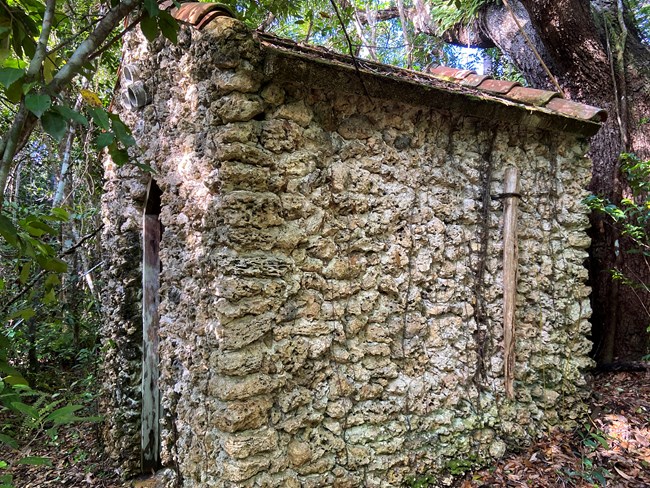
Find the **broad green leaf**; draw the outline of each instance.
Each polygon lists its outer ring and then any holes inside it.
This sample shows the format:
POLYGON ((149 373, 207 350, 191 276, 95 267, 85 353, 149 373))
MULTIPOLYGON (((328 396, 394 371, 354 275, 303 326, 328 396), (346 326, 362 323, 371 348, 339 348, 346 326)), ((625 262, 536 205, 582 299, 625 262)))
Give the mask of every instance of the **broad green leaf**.
POLYGON ((17 58, 11 58, 4 61, 3 65, 4 67, 20 69, 24 71, 28 66, 28 63, 21 59, 17 58))
POLYGON ((108 146, 113 143, 115 136, 116 135, 112 132, 104 132, 100 134, 99 134, 96 139, 96 145, 98 149, 103 149, 103 148, 108 146))
POLYGON ((44 283, 44 284, 47 290, 48 289, 57 286, 61 284, 60 278, 55 274, 52 274, 48 275, 44 283))
POLYGON ((58 258, 48 258, 39 263, 43 269, 54 272, 59 273, 63 273, 67 271, 67 263, 58 258))
POLYGON ((56 295, 55 290, 56 289, 52 288, 46 292, 41 300, 44 305, 49 305, 56 302, 56 295))
POLYGON ((85 127, 89 126, 88 125, 88 121, 86 117, 80 113, 66 106, 62 105, 58 105, 53 108, 67 120, 76 122, 85 127))
POLYGON ((21 69, 11 68, 0 68, 0 82, 5 88, 9 88, 13 84, 24 76, 25 72, 21 69))
POLYGON ((40 466, 52 466, 52 462, 49 458, 34 456, 27 456, 20 459, 16 464, 22 464, 40 466))
POLYGON ((15 85, 21 87, 22 94, 25 95, 31 91, 37 84, 38 86, 38 82, 35 81, 30 83, 15 85))
POLYGON ((16 371, 14 374, 7 376, 3 379, 4 382, 14 387, 21 385, 23 386, 27 386, 28 384, 24 377, 18 373, 16 371))
POLYGON ((57 65, 55 64, 50 56, 47 56, 43 62, 42 68, 43 74, 43 78, 46 84, 51 82, 53 76, 57 69, 57 65))
POLYGON ((142 163, 137 162, 133 162, 133 165, 139 168, 148 173, 154 174, 155 172, 155 170, 149 165, 142 163))
POLYGON ((55 236, 58 234, 57 230, 52 227, 44 222, 33 217, 24 220, 20 223, 22 227, 26 230, 32 235, 36 237, 40 237, 45 233, 55 236))
POLYGON ((22 402, 12 402, 11 407, 17 411, 26 415, 35 420, 39 419, 39 414, 37 409, 30 405, 26 404, 22 402))
POLYGON ((6 89, 5 94, 8 100, 13 103, 18 103, 21 99, 24 94, 22 88, 22 83, 15 83, 6 89))
POLYGON ((62 140, 66 133, 68 125, 65 119, 58 113, 51 110, 49 110, 41 116, 41 123, 45 132, 49 134, 56 142, 60 142, 62 140))
POLYGON ((28 260, 28 262, 24 264, 19 275, 19 283, 23 285, 28 281, 30 274, 32 262, 28 260))
POLYGON ((164 37, 170 40, 173 44, 177 44, 177 36, 179 29, 179 24, 168 12, 164 11, 160 11, 158 18, 158 25, 164 37))
POLYGON ((58 207, 51 209, 51 213, 53 217, 57 220, 62 222, 66 222, 70 219, 70 215, 65 209, 58 207))
POLYGON ((72 414, 82 409, 83 409, 83 405, 66 405, 66 406, 59 408, 48 415, 44 420, 44 422, 52 421, 56 423, 64 423, 67 421, 71 421, 78 418, 72 414))
POLYGON ((13 448, 13 449, 17 449, 18 447, 18 442, 13 438, 5 434, 0 433, 0 442, 5 444, 13 448))
POLYGON ((8 318, 10 319, 19 318, 23 318, 21 319, 27 320, 35 316, 35 312, 33 308, 29 307, 26 307, 28 308, 21 309, 10 314, 8 318))
POLYGON ((146 39, 150 42, 156 39, 158 35, 158 28, 157 23, 155 18, 146 16, 140 21, 140 27, 146 39))
POLYGON ((144 6, 147 12, 150 17, 154 17, 158 15, 159 11, 158 4, 157 0, 144 0, 144 6))
POLYGON ((48 95, 42 94, 37 94, 31 93, 25 96, 25 106, 35 115, 40 118, 43 113, 49 109, 51 105, 51 99, 48 95))
POLYGON ((130 129, 120 120, 118 115, 111 113, 112 127, 117 138, 124 146, 129 147, 137 144, 131 133, 130 129))
POLYGON ((113 161, 117 166, 121 166, 127 163, 129 160, 128 152, 126 150, 118 148, 116 143, 114 142, 108 146, 108 151, 113 161))
POLYGON ((98 127, 107 131, 110 129, 109 122, 109 118, 107 112, 103 108, 93 107, 87 107, 87 110, 98 127))
POLYGON ((0 234, 13 248, 18 248, 18 231, 10 219, 9 219, 3 215, 0 215, 0 234))

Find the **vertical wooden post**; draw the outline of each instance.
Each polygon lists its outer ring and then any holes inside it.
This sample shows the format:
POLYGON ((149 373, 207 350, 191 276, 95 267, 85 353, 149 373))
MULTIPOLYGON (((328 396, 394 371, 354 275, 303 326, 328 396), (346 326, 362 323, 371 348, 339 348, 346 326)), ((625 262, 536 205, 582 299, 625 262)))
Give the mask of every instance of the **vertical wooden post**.
POLYGON ((160 440, 160 403, 158 381, 159 376, 158 337, 159 315, 158 309, 159 301, 159 285, 160 265, 159 250, 161 235, 161 225, 159 219, 159 205, 150 205, 152 199, 159 198, 159 193, 155 196, 152 182, 149 193, 148 203, 143 220, 143 348, 142 381, 141 440, 142 455, 141 462, 143 472, 154 470, 159 466, 160 440))
POLYGON ((503 307, 504 317, 503 323, 504 329, 504 371, 506 396, 510 399, 514 398, 515 336, 515 317, 518 251, 517 246, 517 211, 519 195, 518 169, 512 165, 505 169, 504 186, 504 216, 503 239, 503 283, 504 303, 503 307))

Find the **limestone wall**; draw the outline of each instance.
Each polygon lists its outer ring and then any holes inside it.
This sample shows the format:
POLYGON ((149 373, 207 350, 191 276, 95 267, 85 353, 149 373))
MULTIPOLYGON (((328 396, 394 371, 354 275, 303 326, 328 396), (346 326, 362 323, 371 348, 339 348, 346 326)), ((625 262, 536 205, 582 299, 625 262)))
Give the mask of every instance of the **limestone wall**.
MULTIPOLYGON (((369 97, 352 93, 344 85, 334 90, 274 80, 267 50, 236 20, 219 18, 202 31, 183 30, 178 46, 130 38, 125 62, 137 65, 153 97, 153 104, 121 116, 135 128, 140 161, 156 169, 153 176, 162 190, 161 299, 160 345, 163 407, 163 464, 177 467, 179 479, 185 487, 228 486, 399 486, 407 476, 444 470, 449 463, 486 461, 554 426, 569 426, 585 412, 583 370, 588 364, 588 288, 584 285, 588 222, 581 202, 590 171, 585 142, 578 136, 548 132, 419 105, 401 103, 399 97, 369 97), (501 193, 504 167, 517 165, 521 175, 515 402, 504 395, 502 340, 502 200, 490 198, 501 193)), ((139 240, 144 190, 149 175, 132 166, 117 168, 108 165, 104 208, 107 291, 105 402, 109 450, 121 459, 126 473, 138 464, 139 240)))

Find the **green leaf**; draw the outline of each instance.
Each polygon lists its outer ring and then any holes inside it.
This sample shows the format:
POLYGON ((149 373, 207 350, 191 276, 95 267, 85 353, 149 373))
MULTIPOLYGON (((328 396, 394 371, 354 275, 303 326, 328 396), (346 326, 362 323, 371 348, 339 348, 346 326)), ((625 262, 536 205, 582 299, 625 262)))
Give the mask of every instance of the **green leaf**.
POLYGON ((0 433, 0 442, 9 446, 13 448, 13 449, 17 449, 18 447, 18 442, 13 438, 5 434, 0 433))
POLYGON ((41 300, 44 305, 49 305, 56 302, 56 295, 55 290, 56 289, 52 288, 46 292, 41 300))
POLYGON ((48 275, 44 283, 44 284, 47 290, 48 289, 52 288, 61 284, 60 278, 55 274, 51 274, 49 275, 48 275))
POLYGON ((109 119, 108 115, 104 109, 102 108, 91 107, 87 107, 87 110, 98 127, 107 131, 110 129, 109 119))
POLYGON ((157 0, 144 0, 144 6, 146 10, 150 17, 154 17, 157 16, 160 11, 158 7, 158 3, 157 0))
POLYGON ((67 405, 54 411, 47 416, 44 420, 45 423, 51 421, 58 425, 73 422, 81 417, 75 417, 74 413, 84 408, 83 405, 67 405))
POLYGON ((10 68, 4 67, 6 68, 0 68, 0 83, 6 88, 8 88, 17 81, 24 77, 25 73, 23 69, 10 68))
POLYGON ((22 90, 22 84, 18 83, 15 83, 6 89, 5 94, 8 100, 13 103, 18 103, 21 99, 24 94, 22 90))
POLYGON ((85 127, 89 126, 88 125, 88 121, 86 117, 80 113, 66 106, 62 105, 58 105, 53 108, 67 120, 76 122, 85 127))
POLYGON ((52 462, 49 458, 34 456, 27 456, 20 459, 16 464, 22 464, 40 466, 52 466, 52 462))
POLYGON ((164 11, 160 11, 158 18, 158 25, 164 37, 170 40, 173 44, 177 44, 177 36, 179 29, 179 24, 168 12, 164 11))
POLYGON ((128 152, 124 149, 119 149, 116 143, 114 142, 108 146, 108 151, 113 161, 117 166, 121 166, 127 163, 129 160, 128 152))
POLYGON ((156 173, 154 169, 149 165, 142 163, 137 162, 133 162, 133 165, 139 168, 148 173, 154 174, 156 173))
POLYGON ((22 402, 12 402, 11 407, 17 411, 24 414, 33 419, 36 420, 40 417, 37 409, 32 406, 26 404, 22 402))
POLYGON ((113 143, 115 134, 112 132, 104 132, 100 134, 97 137, 95 142, 98 149, 103 149, 103 148, 108 146, 113 143))
POLYGON ((60 207, 56 207, 51 210, 51 214, 54 219, 62 222, 66 222, 70 220, 70 214, 64 209, 60 207))
POLYGON ((29 218, 22 220, 20 225, 32 235, 35 237, 39 237, 46 233, 55 236, 58 234, 57 230, 52 227, 44 222, 33 217, 29 218))
POLYGON ((27 320, 31 318, 36 314, 33 308, 30 307, 26 307, 28 308, 21 309, 9 315, 8 319, 21 318, 27 320))
POLYGON ((24 264, 19 275, 19 283, 23 285, 28 281, 31 269, 32 261, 28 261, 28 262, 24 264))
POLYGON ((10 219, 0 214, 0 235, 6 240, 8 244, 17 249, 19 245, 18 240, 18 231, 10 219))
POLYGON ((42 114, 50 108, 51 104, 51 99, 48 95, 42 94, 37 94, 31 93, 25 96, 25 106, 35 115, 40 118, 42 114))
POLYGON ((132 146, 136 144, 136 142, 132 135, 130 130, 119 118, 118 114, 111 114, 112 127, 117 138, 124 146, 128 147, 132 146))
POLYGON ((68 125, 66 120, 59 113, 49 110, 41 116, 41 123, 45 132, 49 134, 56 142, 60 142, 62 140, 66 133, 68 125))
POLYGON ((21 86, 22 95, 23 94, 25 95, 30 92, 32 88, 36 86, 39 83, 37 82, 31 82, 31 83, 16 85, 17 86, 21 86))
POLYGON ((67 264, 62 260, 58 258, 48 258, 39 263, 43 269, 54 272, 59 273, 63 273, 67 271, 67 264))
POLYGON ((158 26, 155 18, 151 17, 144 17, 140 23, 140 27, 146 39, 150 42, 154 41, 158 36, 158 26))

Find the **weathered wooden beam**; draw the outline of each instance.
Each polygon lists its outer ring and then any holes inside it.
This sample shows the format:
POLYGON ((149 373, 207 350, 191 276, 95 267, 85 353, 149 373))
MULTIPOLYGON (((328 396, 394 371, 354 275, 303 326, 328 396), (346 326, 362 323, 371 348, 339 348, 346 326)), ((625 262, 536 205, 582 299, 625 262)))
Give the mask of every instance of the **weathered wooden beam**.
POLYGON ((513 166, 508 166, 505 171, 503 196, 504 204, 503 247, 503 287, 504 303, 503 307, 504 317, 503 323, 504 331, 504 371, 506 396, 510 399, 514 398, 515 335, 515 324, 518 250, 517 239, 517 214, 519 195, 518 169, 513 166))
POLYGON ((159 300, 159 282, 160 266, 159 249, 161 234, 161 227, 158 214, 145 214, 143 222, 143 345, 141 435, 142 461, 142 468, 143 472, 158 468, 159 463, 160 441, 160 403, 158 383, 159 373, 158 340, 159 314, 158 310, 159 300))

